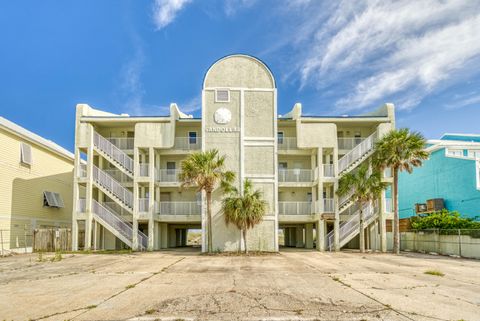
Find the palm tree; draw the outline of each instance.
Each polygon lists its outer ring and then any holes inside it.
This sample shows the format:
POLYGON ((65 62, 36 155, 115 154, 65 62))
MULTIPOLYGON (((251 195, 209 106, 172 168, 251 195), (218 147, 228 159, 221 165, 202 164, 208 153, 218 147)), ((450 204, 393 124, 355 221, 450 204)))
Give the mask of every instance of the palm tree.
POLYGON ((256 225, 261 222, 264 215, 267 209, 267 202, 262 199, 262 193, 258 190, 253 190, 253 186, 250 180, 246 179, 244 182, 243 193, 240 193, 239 190, 233 187, 226 188, 230 195, 222 201, 222 208, 225 218, 226 224, 232 223, 239 229, 241 234, 243 234, 244 247, 245 253, 248 253, 247 242, 247 233, 248 229, 252 228, 256 225))
POLYGON ((353 192, 352 197, 358 205, 359 209, 360 247, 361 253, 365 252, 364 225, 364 220, 363 213, 365 205, 376 200, 380 197, 381 193, 387 186, 387 184, 381 181, 381 176, 379 170, 374 170, 371 174, 369 163, 362 165, 357 171, 348 173, 341 177, 337 193, 339 196, 343 196, 353 192))
POLYGON ((400 250, 398 200, 398 175, 399 171, 406 171, 411 174, 414 167, 422 166, 422 161, 428 159, 429 153, 425 151, 426 145, 426 140, 419 132, 410 132, 407 128, 396 130, 391 130, 376 143, 376 153, 374 157, 374 165, 381 170, 383 170, 388 167, 392 169, 393 181, 393 190, 394 224, 393 250, 395 254, 399 254, 400 250))
POLYGON ((205 191, 207 203, 207 236, 208 252, 212 253, 213 249, 212 240, 212 215, 211 211, 212 201, 212 193, 219 184, 222 186, 228 186, 235 180, 235 174, 231 171, 225 171, 225 156, 218 156, 218 150, 215 149, 204 152, 196 152, 189 155, 186 159, 181 162, 181 172, 179 176, 181 183, 181 188, 192 186, 196 186, 198 192, 205 191))

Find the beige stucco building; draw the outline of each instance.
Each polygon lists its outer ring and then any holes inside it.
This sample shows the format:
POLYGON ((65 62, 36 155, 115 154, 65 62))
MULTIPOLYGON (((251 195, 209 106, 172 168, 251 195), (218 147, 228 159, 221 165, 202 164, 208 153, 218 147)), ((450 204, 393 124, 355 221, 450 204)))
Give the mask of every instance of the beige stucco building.
POLYGON ((55 143, 39 136, 0 116, 0 248, 0 252, 31 250, 32 242, 32 232, 33 228, 52 227, 70 227, 72 208, 74 155, 55 143))
MULTIPOLYGON (((238 186, 247 178, 253 181, 268 203, 268 212, 261 223, 249 232, 249 250, 278 251, 280 245, 311 248, 337 250, 345 246, 354 246, 358 239, 359 226, 357 209, 349 197, 339 199, 335 194, 340 176, 354 169, 371 155, 375 140, 394 126, 394 107, 390 104, 383 105, 377 112, 360 116, 302 116, 302 104, 296 104, 290 112, 281 116, 277 114, 277 91, 274 77, 266 65, 254 57, 242 55, 232 55, 219 60, 210 67, 205 76, 202 93, 202 116, 198 119, 182 113, 176 104, 171 104, 169 116, 149 117, 133 117, 102 112, 84 104, 77 104, 75 154, 74 209, 73 213, 74 249, 79 247, 78 231, 85 231, 85 248, 110 249, 122 247, 153 250, 186 245, 187 230, 202 229, 202 250, 206 249, 206 221, 204 196, 197 194, 194 188, 180 190, 178 176, 181 161, 194 151, 217 149, 227 157, 226 167, 236 173, 238 186), (81 164, 81 159, 87 159, 86 164, 81 164)), ((220 207, 222 194, 218 188, 213 197, 213 249, 220 251, 236 251, 241 248, 240 233, 234 226, 226 226, 220 207)), ((386 250, 385 224, 390 202, 383 196, 375 205, 365 209, 366 217, 367 247, 386 250)), ((383 177, 388 182, 392 179, 383 177)))

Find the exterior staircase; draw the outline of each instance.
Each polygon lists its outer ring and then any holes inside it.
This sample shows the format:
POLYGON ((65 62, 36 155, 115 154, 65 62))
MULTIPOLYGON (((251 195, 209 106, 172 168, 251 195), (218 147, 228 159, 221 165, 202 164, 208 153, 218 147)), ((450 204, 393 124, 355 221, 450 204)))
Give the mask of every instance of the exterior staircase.
POLYGON ((97 152, 101 155, 120 170, 126 174, 133 179, 134 167, 134 162, 132 158, 127 154, 108 140, 96 132, 94 132, 93 142, 94 148, 97 152))
POLYGON ((339 174, 340 176, 349 172, 354 169, 372 154, 374 150, 374 145, 377 140, 378 136, 378 132, 376 131, 368 137, 342 157, 338 160, 339 174))
POLYGON ((93 166, 93 181, 96 187, 100 189, 104 193, 117 203, 131 213, 133 210, 133 193, 122 185, 106 172, 95 166, 93 166))
MULTIPOLYGON (((92 200, 92 210, 94 218, 98 222, 128 246, 133 248, 133 231, 132 224, 124 219, 107 206, 96 201, 97 200, 92 200)), ((141 250, 147 249, 148 238, 145 234, 138 230, 138 244, 141 250)))
MULTIPOLYGON (((351 217, 350 219, 341 223, 339 229, 339 246, 340 248, 347 244, 347 243, 360 233, 360 211, 358 208, 351 217)), ((372 223, 376 218, 378 214, 378 207, 368 204, 363 206, 364 227, 366 227, 372 223)), ((334 247, 334 232, 332 229, 327 235, 327 245, 329 250, 332 251, 334 247)))

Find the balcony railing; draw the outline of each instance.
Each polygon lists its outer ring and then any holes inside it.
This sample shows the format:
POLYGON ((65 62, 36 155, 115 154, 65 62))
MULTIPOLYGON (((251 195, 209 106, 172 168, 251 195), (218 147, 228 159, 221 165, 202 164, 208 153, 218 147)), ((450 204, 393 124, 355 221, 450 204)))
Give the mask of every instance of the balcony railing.
POLYGON ((366 137, 345 137, 341 138, 338 138, 338 147, 339 149, 350 150, 352 149, 363 141, 366 137))
POLYGON ((335 206, 334 199, 332 198, 327 198, 323 199, 323 212, 331 213, 335 212, 335 206))
POLYGON ((110 141, 110 142, 120 149, 125 150, 133 150, 134 148, 134 138, 132 137, 111 137, 106 139, 110 141))
POLYGON ((279 214, 282 215, 309 215, 313 213, 313 209, 312 202, 280 202, 278 203, 279 207, 279 214))
POLYGON ((201 149, 201 137, 175 137, 175 140, 174 149, 185 150, 197 150, 201 149))
POLYGON ((288 150, 297 149, 297 141, 296 137, 285 137, 281 138, 277 138, 278 149, 283 150, 288 150))
POLYGON ((86 199, 84 198, 80 198, 79 200, 78 198, 77 205, 77 212, 81 213, 85 213, 86 211, 86 199))
POLYGON ((87 165, 85 164, 80 164, 80 165, 78 169, 78 177, 81 178, 86 178, 87 176, 87 165))
POLYGON ((157 213, 161 215, 201 215, 201 203, 197 202, 159 202, 161 203, 156 202, 155 207, 157 213))
POLYGON ((385 211, 388 213, 392 213, 393 211, 393 205, 392 198, 385 198, 385 211))
POLYGON ((139 176, 142 177, 148 177, 149 175, 149 164, 147 163, 140 163, 139 166, 139 176))
POLYGON ((148 213, 149 211, 149 199, 147 198, 139 198, 138 201, 139 209, 138 207, 138 212, 143 213, 148 213))
POLYGON ((156 176, 156 180, 160 182, 174 183, 178 183, 179 181, 179 175, 181 171, 180 170, 172 169, 161 169, 157 171, 156 176))
POLYGON ((334 169, 334 165, 332 164, 323 164, 323 176, 326 177, 335 177, 334 169))
POLYGON ((281 169, 278 173, 278 181, 281 182, 312 182, 313 180, 313 171, 309 169, 281 169))

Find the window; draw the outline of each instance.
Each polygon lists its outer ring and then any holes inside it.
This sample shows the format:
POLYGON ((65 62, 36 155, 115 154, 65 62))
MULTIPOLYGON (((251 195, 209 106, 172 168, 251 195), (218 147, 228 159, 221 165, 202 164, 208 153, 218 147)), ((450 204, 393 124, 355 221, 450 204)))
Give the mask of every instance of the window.
POLYGON ((480 149, 476 150, 468 150, 468 156, 469 158, 480 159, 480 149))
POLYGON ((59 193, 58 193, 46 191, 44 193, 44 202, 43 200, 44 206, 50 207, 61 208, 65 207, 64 206, 64 203, 62 198, 59 193))
POLYGON ((458 157, 462 157, 463 155, 463 150, 461 149, 447 149, 446 151, 446 155, 449 156, 458 157))
POLYGON ((277 143, 279 144, 283 144, 284 142, 284 132, 278 132, 277 135, 277 143))
POLYGON ((21 154, 21 163, 28 165, 31 165, 32 163, 32 157, 31 146, 27 144, 23 143, 21 143, 21 150, 20 148, 21 154))
POLYGON ((197 132, 188 132, 189 144, 197 144, 197 132))
POLYGON ((360 144, 362 140, 361 136, 361 132, 355 132, 354 135, 355 139, 355 143, 356 145, 360 144))
POLYGON ((287 162, 279 162, 278 166, 279 170, 286 170, 288 166, 287 167, 287 162))
POLYGON ((230 102, 230 98, 229 91, 228 89, 217 89, 215 92, 215 102, 230 102))

